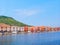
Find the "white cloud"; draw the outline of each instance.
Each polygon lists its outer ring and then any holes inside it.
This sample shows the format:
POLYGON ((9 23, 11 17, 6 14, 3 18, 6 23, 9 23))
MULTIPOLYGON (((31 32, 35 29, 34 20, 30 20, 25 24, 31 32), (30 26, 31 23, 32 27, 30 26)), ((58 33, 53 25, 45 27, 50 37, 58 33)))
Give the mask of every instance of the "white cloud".
POLYGON ((16 14, 21 15, 23 15, 28 16, 33 15, 37 13, 37 11, 33 10, 28 10, 24 9, 24 10, 17 9, 16 12, 16 14))
POLYGON ((25 16, 29 16, 34 15, 39 13, 39 10, 34 9, 36 10, 30 9, 16 9, 15 12, 17 15, 25 16))

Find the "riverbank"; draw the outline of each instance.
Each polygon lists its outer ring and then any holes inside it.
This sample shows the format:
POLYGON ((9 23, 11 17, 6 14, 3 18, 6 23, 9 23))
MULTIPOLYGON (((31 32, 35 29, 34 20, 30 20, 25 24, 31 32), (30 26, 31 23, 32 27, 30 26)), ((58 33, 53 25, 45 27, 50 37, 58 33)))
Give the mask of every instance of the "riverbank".
POLYGON ((0 36, 3 35, 7 35, 18 34, 23 34, 34 33, 49 33, 60 32, 60 31, 51 31, 53 32, 49 31, 51 32, 20 32, 16 33, 8 32, 1 33, 0 31, 0 36))

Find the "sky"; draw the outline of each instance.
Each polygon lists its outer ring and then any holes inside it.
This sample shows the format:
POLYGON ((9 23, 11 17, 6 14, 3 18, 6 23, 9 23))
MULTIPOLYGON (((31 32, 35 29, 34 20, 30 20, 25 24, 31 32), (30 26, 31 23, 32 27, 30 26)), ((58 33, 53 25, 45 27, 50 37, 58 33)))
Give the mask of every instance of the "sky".
POLYGON ((29 25, 40 26, 60 26, 60 0, 0 0, 0 16, 3 16, 1 15, 5 16, 12 17, 16 20, 24 23, 29 25))

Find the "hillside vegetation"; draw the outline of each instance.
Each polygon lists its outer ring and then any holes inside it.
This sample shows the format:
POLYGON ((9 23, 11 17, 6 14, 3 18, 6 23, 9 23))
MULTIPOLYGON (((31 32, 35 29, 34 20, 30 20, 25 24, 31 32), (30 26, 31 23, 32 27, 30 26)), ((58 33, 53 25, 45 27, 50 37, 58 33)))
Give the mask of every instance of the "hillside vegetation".
POLYGON ((3 23, 14 26, 27 26, 25 25, 29 26, 28 25, 18 21, 11 17, 4 16, 0 16, 0 23, 3 23))

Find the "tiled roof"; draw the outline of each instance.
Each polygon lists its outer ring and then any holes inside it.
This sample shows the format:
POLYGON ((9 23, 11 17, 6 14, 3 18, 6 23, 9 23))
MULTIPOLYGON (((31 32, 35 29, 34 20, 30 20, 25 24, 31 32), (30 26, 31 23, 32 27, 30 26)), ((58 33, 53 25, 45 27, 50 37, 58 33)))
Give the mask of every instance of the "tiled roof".
POLYGON ((0 23, 0 27, 9 27, 11 26, 3 23, 0 23))

